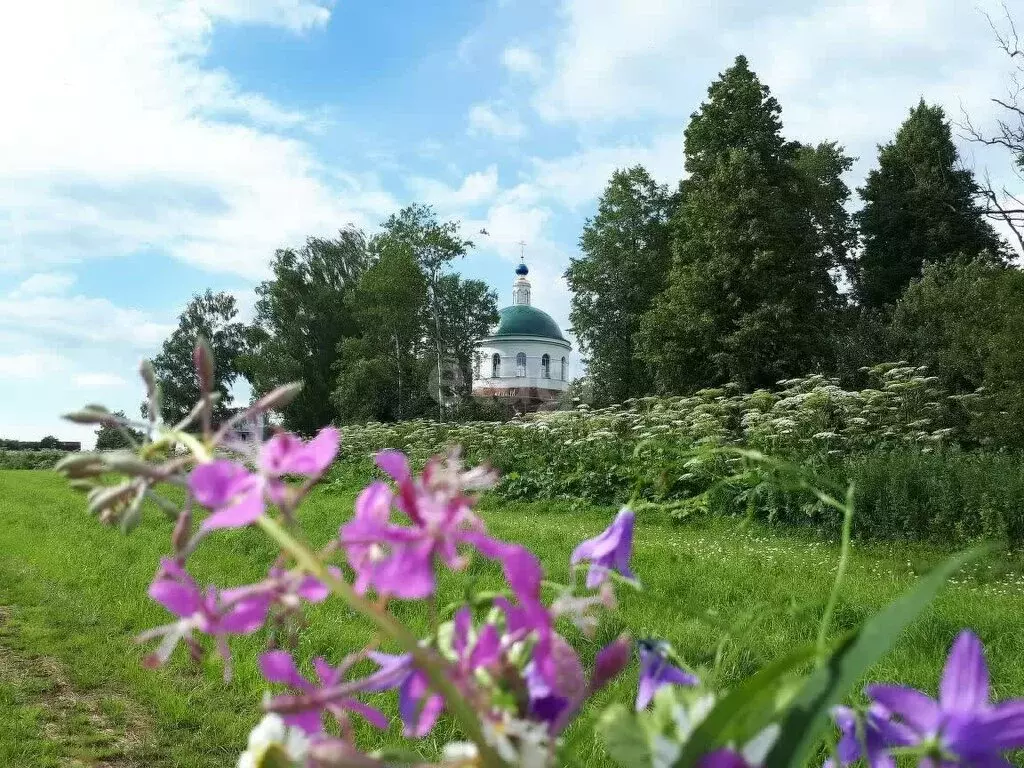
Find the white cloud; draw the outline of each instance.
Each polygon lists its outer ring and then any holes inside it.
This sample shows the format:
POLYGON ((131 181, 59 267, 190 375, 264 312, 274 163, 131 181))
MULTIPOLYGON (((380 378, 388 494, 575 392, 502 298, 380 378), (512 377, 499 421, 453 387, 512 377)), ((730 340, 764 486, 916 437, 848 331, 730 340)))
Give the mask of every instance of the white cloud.
POLYGON ((543 67, 539 57, 532 49, 520 46, 510 46, 504 50, 502 60, 505 67, 512 73, 525 75, 535 79, 540 77, 543 73, 543 67))
POLYGON ((102 390, 125 386, 129 383, 125 377, 112 373, 93 372, 95 373, 77 373, 71 377, 71 383, 76 387, 80 389, 95 389, 102 390))
POLYGON ((531 183, 535 194, 559 201, 564 205, 574 208, 594 200, 602 193, 613 171, 643 164, 657 182, 674 186, 683 175, 683 137, 681 131, 671 131, 657 135, 647 143, 622 143, 607 145, 596 144, 584 147, 572 154, 552 159, 534 159, 531 183))
POLYGON ((8 380, 12 379, 29 380, 38 379, 60 371, 65 367, 64 359, 51 353, 41 352, 30 352, 8 355, 0 355, 0 379, 8 380))
POLYGON ((45 272, 31 275, 20 283, 14 290, 13 295, 18 296, 50 295, 63 293, 74 284, 76 278, 72 274, 60 272, 45 272))
POLYGON ((94 344, 126 345, 137 350, 150 350, 161 343, 173 329, 173 324, 159 322, 143 311, 118 306, 106 299, 78 295, 70 296, 37 295, 24 297, 12 296, 0 297, 0 329, 6 328, 29 334, 36 338, 50 337, 58 340, 94 344))
MULTIPOLYGON (((753 5, 742 0, 726 0, 713 4, 684 0, 562 0, 562 25, 554 53, 551 77, 538 89, 533 103, 545 119, 581 123, 668 117, 683 122, 706 94, 706 86, 742 52, 782 102, 784 122, 810 130, 810 138, 840 138, 848 144, 869 134, 874 142, 881 138, 878 124, 888 124, 895 103, 903 110, 921 95, 930 100, 941 100, 956 114, 958 94, 982 107, 1007 66, 1001 62, 985 18, 974 4, 936 0, 832 0, 828 3, 790 2, 753 5)), ((982 7, 997 7, 994 0, 982 0, 982 7)))
POLYGON ((310 233, 328 233, 347 221, 365 225, 379 219, 378 198, 363 199, 360 187, 329 185, 308 144, 275 131, 303 125, 308 116, 275 104, 262 95, 241 89, 228 74, 204 64, 214 22, 275 24, 297 32, 324 24, 330 3, 307 0, 99 0, 59 0, 55 3, 18 3, 7 10, 0 31, 0 70, 19 73, 4 83, 4 118, 0 123, 0 210, 0 265, 22 268, 160 247, 179 259, 208 268, 258 275, 276 247, 301 243, 310 233))
POLYGON ((526 129, 516 112, 500 102, 477 103, 470 108, 468 115, 468 131, 470 135, 487 135, 501 139, 518 139, 525 135, 526 129))
POLYGON ((266 24, 285 27, 296 32, 326 24, 330 17, 330 10, 333 0, 320 1, 300 0, 200 0, 199 6, 212 16, 232 22, 266 24))
POLYGON ((443 211, 461 207, 474 206, 487 201, 494 197, 498 191, 499 185, 497 165, 491 165, 485 170, 468 174, 456 189, 434 179, 415 177, 408 182, 417 197, 437 207, 443 211))

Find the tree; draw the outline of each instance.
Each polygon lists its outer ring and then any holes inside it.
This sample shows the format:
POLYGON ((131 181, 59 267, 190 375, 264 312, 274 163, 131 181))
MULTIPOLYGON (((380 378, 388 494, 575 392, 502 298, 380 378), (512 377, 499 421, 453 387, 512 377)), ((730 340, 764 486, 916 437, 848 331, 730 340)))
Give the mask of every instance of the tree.
POLYGON ((797 173, 803 205, 810 215, 816 237, 816 249, 825 266, 836 274, 848 273, 851 268, 851 252, 856 242, 856 230, 847 207, 851 192, 843 179, 843 175, 850 170, 854 159, 845 154, 844 148, 835 142, 824 142, 815 146, 803 145, 798 147, 793 163, 797 173))
POLYGON ((355 289, 348 296, 349 305, 360 330, 361 338, 344 338, 336 366, 337 378, 332 396, 341 422, 373 420, 388 421, 421 415, 424 405, 435 405, 427 396, 427 383, 420 360, 424 347, 427 296, 426 279, 411 250, 405 247, 394 247, 393 241, 374 239, 369 246, 375 263, 364 272, 355 289))
POLYGON ((349 228, 340 231, 336 239, 309 238, 303 248, 277 250, 272 263, 273 278, 262 283, 255 289, 258 296, 255 321, 247 331, 247 351, 238 364, 258 396, 290 381, 302 381, 303 391, 282 411, 282 422, 287 429, 309 436, 330 423, 337 415, 331 394, 335 388, 335 378, 342 340, 359 335, 359 327, 347 298, 370 263, 366 239, 360 230, 349 228))
POLYGON ((652 375, 646 362, 637 352, 634 336, 639 329, 641 319, 656 297, 664 290, 672 258, 670 220, 676 199, 665 186, 657 184, 642 166, 615 171, 599 202, 597 215, 587 221, 579 242, 581 257, 571 259, 565 277, 573 294, 570 317, 574 333, 585 353, 589 372, 596 385, 598 401, 604 403, 618 402, 634 396, 649 394, 653 388, 652 375))
MULTIPOLYGON (((119 429, 109 424, 102 424, 96 432, 96 441, 95 450, 108 450, 127 449, 133 446, 126 435, 125 431, 134 436, 137 442, 141 442, 143 437, 141 432, 127 428, 119 429)), ((122 420, 126 418, 124 411, 117 411, 112 414, 122 420)))
POLYGON ((855 272, 859 300, 864 306, 877 308, 892 304, 901 296, 910 281, 921 276, 924 265, 944 263, 954 258, 1001 260, 1004 246, 984 217, 984 212, 978 202, 979 188, 971 171, 961 167, 957 150, 952 140, 950 126, 941 107, 926 105, 922 99, 910 112, 892 142, 880 147, 877 168, 871 171, 864 186, 858 190, 865 207, 856 215, 864 245, 855 272))
MULTIPOLYGON (((1008 6, 1003 3, 1004 18, 1000 26, 988 17, 999 48, 1009 59, 1011 70, 1008 80, 1010 84, 1006 97, 990 99, 1001 109, 1001 116, 996 122, 996 128, 991 134, 978 129, 967 115, 965 127, 968 137, 985 145, 1001 147, 1009 151, 1012 158, 1012 171, 1018 184, 1024 183, 1024 92, 1020 85, 1024 80, 1024 45, 1008 6)), ((981 191, 985 202, 984 214, 991 219, 1002 222, 1012 233, 1021 252, 1024 252, 1024 201, 1019 192, 1015 194, 1004 184, 998 190, 987 177, 986 182, 981 191)))
POLYGON ((950 392, 971 395, 978 435, 994 435, 1005 444, 1024 446, 1024 346, 1019 342, 1024 336, 1024 317, 1019 310, 1024 304, 1024 271, 983 261, 926 265, 922 277, 912 283, 894 309, 890 333, 895 350, 905 359, 927 366, 950 392))
POLYGON ((193 361, 193 354, 198 338, 204 338, 210 346, 216 364, 212 392, 220 393, 220 400, 214 405, 213 416, 217 422, 229 415, 228 388, 239 374, 238 359, 244 347, 245 325, 234 321, 237 315, 236 300, 230 294, 222 292, 215 293, 208 289, 204 293, 194 295, 180 316, 178 327, 163 344, 161 352, 151 361, 161 390, 161 417, 166 423, 173 424, 186 417, 201 397, 200 385, 193 361))
MULTIPOLYGON (((661 392, 679 392, 734 381, 747 388, 773 385, 777 380, 811 371, 826 357, 830 311, 835 303, 836 289, 830 273, 836 258, 822 229, 829 207, 822 182, 810 183, 814 175, 800 167, 801 146, 782 137, 779 104, 748 66, 747 60, 741 55, 709 88, 709 98, 693 116, 685 132, 685 162, 689 175, 682 187, 680 209, 675 221, 674 261, 666 289, 643 318, 636 340, 661 392), (808 188, 821 193, 809 200, 808 188)), ((805 158, 805 166, 821 167, 805 158)), ((817 176, 828 180, 822 169, 817 176)))
MULTIPOLYGON (((497 295, 479 280, 464 280, 457 274, 439 274, 431 295, 420 249, 428 238, 411 227, 395 235, 395 229, 387 229, 370 242, 375 263, 363 275, 350 299, 351 307, 360 329, 360 337, 344 339, 337 368, 338 377, 333 396, 341 421, 379 420, 384 421, 435 415, 438 401, 452 405, 447 415, 463 414, 470 392, 475 344, 497 320, 497 295)), ((407 218, 398 223, 401 228, 408 224, 407 218)))
POLYGON ((56 437, 52 435, 46 435, 39 442, 39 449, 60 449, 61 445, 61 441, 56 437))
POLYGON ((445 341, 445 348, 452 371, 456 373, 448 395, 457 407, 465 404, 471 396, 473 370, 475 366, 476 342, 488 334, 492 326, 498 322, 497 294, 481 280, 463 280, 458 274, 445 274, 438 281, 436 291, 440 322, 440 335, 445 341))
POLYGON ((473 245, 471 241, 462 239, 458 222, 439 222, 431 206, 413 204, 392 215, 383 225, 383 231, 375 237, 376 248, 385 249, 406 249, 415 259, 423 271, 426 281, 430 321, 427 332, 434 351, 437 382, 436 396, 439 419, 444 419, 443 372, 447 342, 442 334, 440 283, 444 267, 457 258, 462 258, 473 245))

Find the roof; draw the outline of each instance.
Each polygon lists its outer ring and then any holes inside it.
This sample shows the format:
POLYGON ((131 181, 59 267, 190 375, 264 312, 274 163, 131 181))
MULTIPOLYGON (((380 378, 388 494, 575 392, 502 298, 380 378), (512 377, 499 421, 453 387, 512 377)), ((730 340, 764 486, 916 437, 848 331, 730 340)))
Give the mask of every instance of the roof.
POLYGON ((530 336, 548 338, 566 342, 556 322, 545 312, 529 305, 521 304, 503 308, 499 312, 499 324, 491 336, 495 337, 512 336, 530 336))

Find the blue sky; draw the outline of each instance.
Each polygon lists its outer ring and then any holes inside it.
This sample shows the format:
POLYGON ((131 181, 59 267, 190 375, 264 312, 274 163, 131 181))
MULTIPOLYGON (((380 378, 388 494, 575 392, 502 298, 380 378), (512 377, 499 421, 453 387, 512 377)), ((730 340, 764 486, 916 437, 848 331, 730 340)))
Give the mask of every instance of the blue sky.
MULTIPOLYGON (((49 433, 90 444, 92 432, 59 421, 58 414, 96 400, 137 413, 140 392, 135 373, 139 359, 154 354, 190 295, 207 287, 234 292, 247 319, 273 250, 352 223, 372 231, 387 215, 412 201, 431 202, 442 216, 459 218, 479 246, 458 268, 493 285, 507 304, 520 241, 524 239, 537 303, 567 326, 569 295, 560 275, 612 169, 643 162, 661 182, 675 184, 682 174, 682 130, 715 76, 742 52, 781 101, 786 133, 802 141, 839 140, 859 159, 848 180, 860 185, 879 142, 887 141, 918 97, 942 104, 955 119, 965 107, 982 126, 997 116, 989 98, 1004 94, 1008 70, 980 8, 998 12, 998 5, 961 0, 718 0, 388 0, 59 0, 8 5, 0 14, 0 71, 5 72, 0 140, 0 435, 34 440, 49 433)), ((963 144, 965 163, 1007 182, 1007 158, 963 144)))

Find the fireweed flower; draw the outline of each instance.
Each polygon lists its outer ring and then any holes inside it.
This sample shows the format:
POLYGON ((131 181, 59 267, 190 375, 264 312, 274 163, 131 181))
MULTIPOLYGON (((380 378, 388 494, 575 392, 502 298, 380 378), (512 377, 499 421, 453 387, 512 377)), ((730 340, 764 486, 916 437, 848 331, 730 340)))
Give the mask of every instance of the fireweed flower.
MULTIPOLYGON (((267 579, 254 584, 221 590, 221 596, 226 602, 231 603, 249 597, 266 599, 269 604, 279 607, 285 613, 299 611, 303 602, 320 603, 330 595, 330 589, 315 577, 298 571, 293 571, 274 566, 270 568, 267 579)), ((335 576, 340 576, 341 571, 330 565, 329 569, 335 576)))
POLYGON ((312 684, 300 674, 291 655, 285 651, 278 650, 264 653, 260 658, 261 672, 268 681, 287 685, 301 693, 296 697, 279 697, 270 701, 270 709, 280 708, 285 724, 297 726, 310 735, 318 735, 323 731, 322 714, 329 711, 343 726, 347 723, 347 712, 351 711, 360 714, 378 728, 386 729, 389 721, 380 711, 341 692, 344 688, 359 689, 361 682, 348 686, 343 686, 342 679, 348 667, 344 663, 337 668, 332 667, 320 656, 313 661, 319 684, 312 684))
POLYGON ((157 649, 146 661, 151 665, 158 665, 166 662, 179 641, 185 640, 195 657, 199 655, 199 646, 192 635, 196 631, 216 638, 218 651, 227 665, 225 671, 226 675, 230 675, 230 651, 225 637, 232 634, 251 634, 264 625, 271 602, 265 595, 236 595, 229 598, 212 586, 203 591, 181 565, 168 558, 164 558, 154 580, 149 587, 148 595, 180 619, 176 622, 152 629, 140 635, 138 640, 142 642, 159 637, 163 638, 157 649))
POLYGON ((877 684, 868 686, 867 693, 882 711, 905 727, 900 733, 908 738, 907 742, 923 750, 926 754, 920 765, 959 764, 977 766, 1008 765, 1000 756, 1005 751, 1024 747, 1024 699, 1010 700, 994 705, 990 702, 989 677, 981 641, 970 631, 964 630, 957 637, 951 649, 943 672, 937 701, 910 687, 877 684))
POLYGON ((575 565, 583 561, 590 561, 586 582, 587 588, 594 588, 606 580, 611 569, 629 579, 636 580, 629 566, 632 550, 632 544, 635 515, 631 509, 622 508, 610 526, 597 536, 579 544, 571 555, 570 564, 575 565))
POLYGON ((412 476, 407 457, 396 451, 384 451, 376 455, 376 462, 395 482, 397 493, 383 483, 373 483, 358 496, 354 518, 340 528, 339 536, 356 576, 355 587, 361 594, 372 586, 379 594, 408 599, 421 599, 433 593, 435 588, 435 562, 439 561, 456 571, 467 566, 468 559, 459 552, 459 545, 471 545, 479 549, 501 545, 486 535, 482 521, 472 512, 473 499, 468 492, 490 487, 496 478, 492 472, 478 468, 464 472, 455 453, 443 461, 432 458, 419 479, 412 476), (407 516, 411 525, 399 525, 391 522, 392 507, 407 516))
POLYGON ((339 432, 331 426, 320 431, 317 436, 307 443, 292 435, 283 433, 273 436, 261 447, 257 460, 258 472, 252 473, 243 465, 233 460, 219 459, 198 465, 189 476, 188 485, 197 501, 214 512, 202 522, 201 530, 231 527, 240 527, 253 523, 264 513, 267 499, 279 505, 288 500, 288 488, 281 478, 289 473, 316 477, 327 468, 337 452, 339 441, 339 432))
MULTIPOLYGON (((443 708, 443 697, 430 691, 428 677, 420 670, 415 668, 410 654, 393 655, 379 652, 371 652, 369 656, 381 669, 371 677, 373 681, 367 691, 378 691, 397 688, 399 693, 399 711, 406 735, 418 738, 429 732, 443 708)), ((451 649, 455 658, 448 670, 454 681, 464 691, 472 693, 478 671, 493 669, 505 657, 501 634, 493 624, 486 624, 473 638, 471 630, 471 612, 463 606, 455 615, 451 640, 451 649)))
POLYGON ((381 667, 372 678, 381 680, 376 684, 371 684, 364 689, 369 692, 388 690, 397 687, 399 696, 399 713, 403 723, 405 735, 410 737, 421 738, 431 730, 442 710, 444 704, 442 696, 430 692, 428 679, 421 670, 415 668, 410 654, 393 655, 380 652, 371 652, 367 656, 381 667))
POLYGON ((556 633, 552 633, 548 655, 546 660, 553 674, 546 676, 542 673, 540 665, 532 660, 527 664, 524 673, 530 700, 530 718, 555 725, 570 707, 574 708, 585 697, 586 687, 586 679, 583 667, 577 654, 565 639, 556 633))
POLYGON ((692 674, 672 665, 667 658, 667 648, 665 643, 652 640, 646 640, 638 642, 638 648, 640 659, 640 679, 636 707, 636 711, 645 710, 659 688, 671 684, 693 686, 698 684, 698 679, 692 674))

